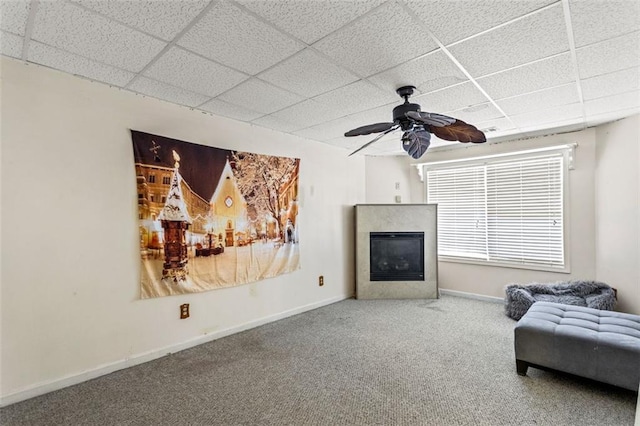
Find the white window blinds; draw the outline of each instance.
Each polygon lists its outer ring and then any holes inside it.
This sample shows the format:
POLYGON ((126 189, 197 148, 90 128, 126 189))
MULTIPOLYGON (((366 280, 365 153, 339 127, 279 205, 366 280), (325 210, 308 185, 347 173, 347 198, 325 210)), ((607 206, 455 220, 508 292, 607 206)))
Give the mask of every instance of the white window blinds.
POLYGON ((560 268, 565 268, 563 207, 564 193, 564 154, 556 151, 509 159, 502 158, 490 159, 466 165, 426 167, 427 187, 427 202, 438 204, 438 248, 440 256, 525 266, 560 268))
POLYGON ((487 230, 485 169, 484 165, 460 168, 448 169, 440 169, 429 171, 427 176, 428 182, 428 203, 438 203, 438 254, 446 256, 455 256, 487 259, 486 244, 486 234, 487 230))

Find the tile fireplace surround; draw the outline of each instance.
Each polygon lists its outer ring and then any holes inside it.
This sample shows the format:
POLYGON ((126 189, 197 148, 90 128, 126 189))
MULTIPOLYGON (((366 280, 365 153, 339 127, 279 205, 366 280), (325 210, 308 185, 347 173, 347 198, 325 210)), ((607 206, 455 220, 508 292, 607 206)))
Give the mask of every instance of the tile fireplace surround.
POLYGON ((411 299, 416 298, 433 299, 438 298, 437 267, 437 208, 435 204, 361 204, 355 206, 356 250, 356 298, 361 299, 411 299), (371 255, 370 236, 371 232, 424 232, 424 279, 420 281, 371 281, 370 253, 371 255))

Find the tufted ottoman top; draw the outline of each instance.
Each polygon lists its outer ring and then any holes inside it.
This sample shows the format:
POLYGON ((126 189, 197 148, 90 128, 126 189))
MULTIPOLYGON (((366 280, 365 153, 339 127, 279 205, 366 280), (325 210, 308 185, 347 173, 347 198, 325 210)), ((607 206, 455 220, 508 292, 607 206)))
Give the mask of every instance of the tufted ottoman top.
POLYGON ((549 302, 536 302, 529 310, 527 314, 528 318, 555 324, 558 327, 572 327, 582 329, 586 334, 609 333, 613 333, 620 337, 627 336, 633 340, 637 340, 640 346, 640 316, 631 314, 600 310, 584 307, 560 304, 549 302))

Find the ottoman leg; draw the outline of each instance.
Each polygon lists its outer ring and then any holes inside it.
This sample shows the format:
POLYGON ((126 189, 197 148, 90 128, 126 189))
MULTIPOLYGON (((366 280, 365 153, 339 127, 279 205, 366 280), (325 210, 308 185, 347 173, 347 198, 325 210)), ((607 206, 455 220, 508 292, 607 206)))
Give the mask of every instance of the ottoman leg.
POLYGON ((524 361, 516 359, 516 362, 517 374, 525 377, 528 369, 528 363, 524 361))

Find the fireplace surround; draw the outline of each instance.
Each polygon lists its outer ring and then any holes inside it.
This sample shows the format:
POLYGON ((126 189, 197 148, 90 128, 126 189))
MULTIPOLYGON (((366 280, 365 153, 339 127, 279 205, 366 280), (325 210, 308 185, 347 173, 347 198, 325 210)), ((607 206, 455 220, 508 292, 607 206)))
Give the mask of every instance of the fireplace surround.
POLYGON ((356 234, 356 298, 361 299, 396 299, 419 298, 433 299, 438 297, 437 268, 437 208, 435 204, 360 204, 355 206, 356 234))

